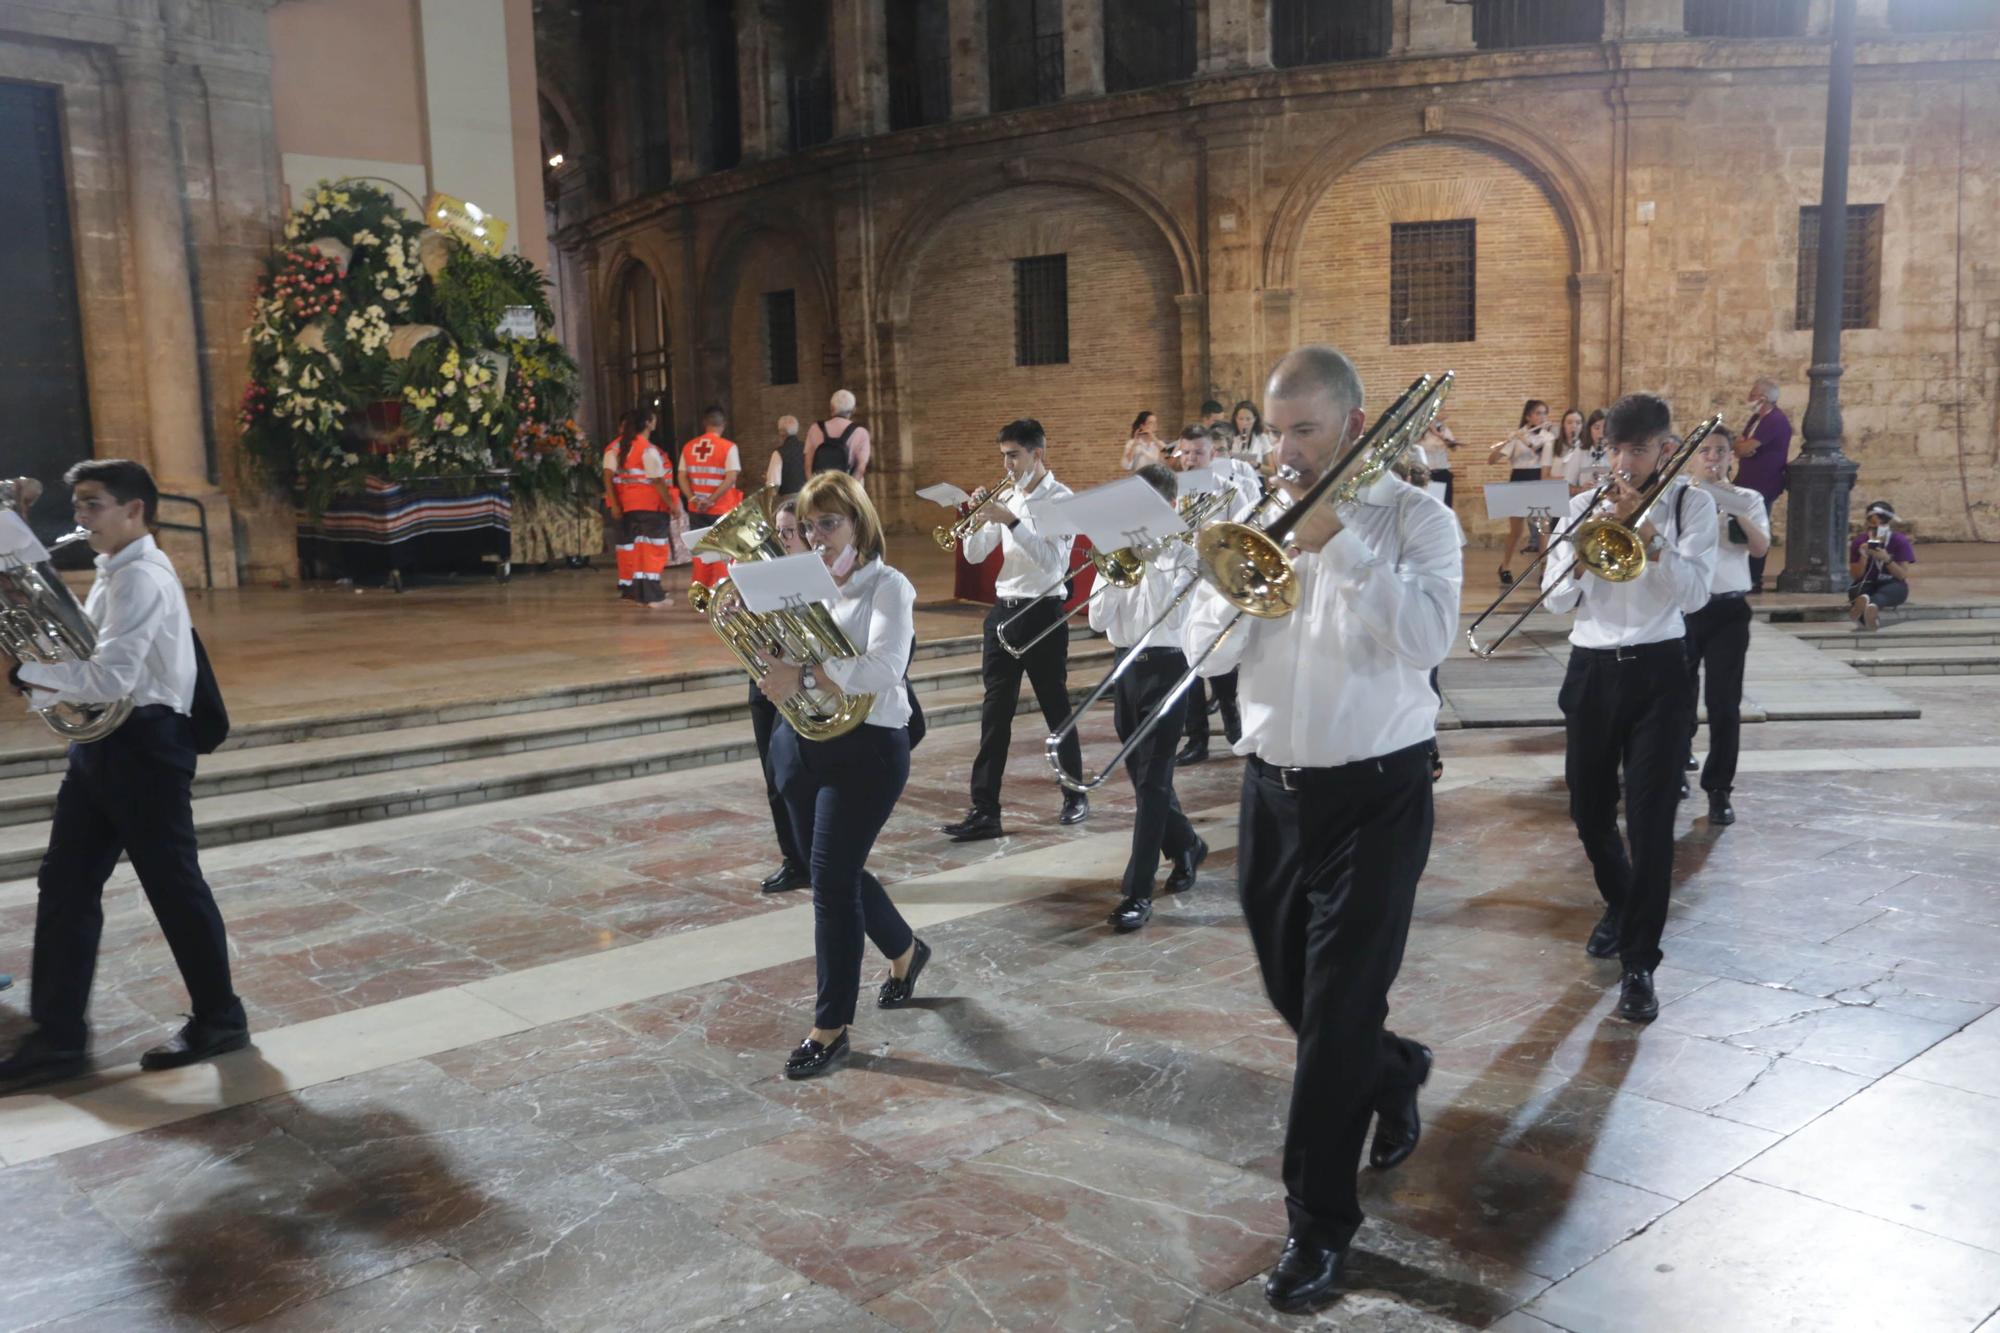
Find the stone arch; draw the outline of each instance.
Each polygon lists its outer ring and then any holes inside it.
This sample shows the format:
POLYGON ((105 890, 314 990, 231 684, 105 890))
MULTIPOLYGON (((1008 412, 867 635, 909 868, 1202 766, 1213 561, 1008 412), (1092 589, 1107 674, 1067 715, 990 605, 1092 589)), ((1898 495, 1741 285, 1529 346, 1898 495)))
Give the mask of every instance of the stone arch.
POLYGON ((1511 158, 1550 198, 1567 231, 1572 269, 1579 276, 1608 271, 1607 230, 1601 207, 1581 167, 1560 146, 1520 120, 1487 108, 1446 105, 1426 109, 1425 127, 1415 131, 1405 122, 1385 120, 1343 130, 1312 156, 1307 166, 1285 191, 1272 215, 1264 249, 1264 287, 1289 290, 1295 283, 1302 238, 1315 205, 1343 175, 1377 152, 1407 142, 1441 138, 1467 140, 1511 158))
POLYGON ((1114 170, 1072 161, 1011 159, 983 172, 975 172, 931 194, 912 211, 883 253, 875 307, 880 316, 896 322, 908 317, 911 278, 919 258, 950 215, 991 195, 1029 185, 1054 185, 1101 193, 1121 202, 1146 220, 1173 261, 1178 275, 1179 295, 1192 296, 1203 290, 1199 255, 1186 231, 1169 207, 1150 189, 1114 170))

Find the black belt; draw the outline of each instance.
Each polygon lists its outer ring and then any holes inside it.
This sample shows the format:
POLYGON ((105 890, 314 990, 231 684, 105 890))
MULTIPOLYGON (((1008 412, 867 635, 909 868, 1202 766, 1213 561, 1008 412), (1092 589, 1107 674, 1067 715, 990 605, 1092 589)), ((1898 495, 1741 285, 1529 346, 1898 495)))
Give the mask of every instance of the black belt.
POLYGON ((1420 756, 1427 761, 1434 743, 1433 737, 1383 755, 1358 760, 1342 765, 1326 767, 1284 766, 1272 764, 1254 755, 1248 757, 1247 766, 1252 773, 1292 793, 1327 783, 1350 780, 1367 772, 1385 772, 1387 766, 1410 757, 1420 756))
POLYGON ((1725 591, 1712 593, 1709 600, 1710 604, 1723 601, 1743 599, 1747 598, 1747 591, 1725 591))
POLYGON ((1635 645, 1626 645, 1609 648, 1591 648, 1572 645, 1572 653, 1588 658, 1622 662, 1661 656, 1670 656, 1680 657, 1685 655, 1684 639, 1677 638, 1635 645))
POLYGON ((1043 601, 1059 601, 1063 599, 1053 593, 1036 598, 998 598, 995 605, 1008 609, 1013 609, 1043 601))
POLYGON ((178 714, 178 710, 168 705, 154 704, 135 707, 130 714, 131 718, 146 719, 151 719, 174 716, 178 714))

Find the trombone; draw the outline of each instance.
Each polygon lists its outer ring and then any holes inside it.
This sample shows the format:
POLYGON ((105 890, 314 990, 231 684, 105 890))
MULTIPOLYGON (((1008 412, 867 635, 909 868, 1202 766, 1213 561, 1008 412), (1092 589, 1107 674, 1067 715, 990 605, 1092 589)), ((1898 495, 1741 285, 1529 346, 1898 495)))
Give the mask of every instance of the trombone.
POLYGON ((987 506, 1010 499, 1016 487, 1015 479, 1009 475, 984 496, 963 516, 950 525, 941 525, 933 529, 933 538, 941 550, 951 552, 977 528, 980 514, 987 506))
MULTIPOLYGON (((1323 502, 1349 503, 1382 476, 1438 415, 1456 374, 1448 370, 1434 380, 1428 373, 1416 379, 1345 454, 1289 506, 1273 514, 1272 496, 1243 522, 1212 522, 1195 535, 1199 572, 1184 581, 1164 611, 1119 658, 1111 670, 1045 742, 1045 756, 1062 786, 1084 794, 1102 785, 1148 737, 1199 676, 1200 668, 1246 617, 1280 619, 1295 608, 1298 595, 1297 573, 1285 548, 1291 532, 1323 502), (1061 766, 1059 748, 1138 656, 1140 644, 1205 580, 1237 610, 1201 650, 1159 705, 1135 729, 1111 760, 1094 775, 1070 776, 1061 766)), ((1302 480, 1294 469, 1280 466, 1279 477, 1289 483, 1302 480)))
POLYGON ((1527 607, 1518 613, 1491 643, 1482 644, 1477 635, 1482 624, 1499 610, 1513 590, 1510 586, 1466 628, 1468 650, 1486 660, 1541 606, 1555 588, 1575 573, 1578 567, 1611 583, 1626 583, 1641 577, 1648 563, 1645 544, 1638 536, 1639 527, 1707 437, 1723 423, 1719 413, 1697 427, 1656 472, 1655 477, 1631 515, 1623 521, 1598 512, 1613 486, 1631 479, 1621 472, 1606 478, 1567 529, 1553 536, 1514 587, 1522 585, 1554 552, 1559 544, 1569 541, 1575 554, 1558 578, 1545 586, 1527 607))
MULTIPOLYGON (((1140 584, 1147 562, 1156 554, 1155 550, 1128 547, 1109 551, 1092 550, 1063 576, 1062 581, 1050 586, 996 629, 997 642, 1012 656, 1019 659, 1090 606, 1106 587, 1129 589, 1140 584), (1095 566, 1099 576, 1089 595, 1019 647, 1008 641, 1007 631, 1035 610, 1035 602, 1054 593, 1082 571, 1086 562, 1095 566)), ((1166 540, 1187 540, 1224 510, 1234 493, 1224 490, 1207 494, 1183 496, 1176 500, 1176 508, 1187 528, 1172 535, 1166 540)))

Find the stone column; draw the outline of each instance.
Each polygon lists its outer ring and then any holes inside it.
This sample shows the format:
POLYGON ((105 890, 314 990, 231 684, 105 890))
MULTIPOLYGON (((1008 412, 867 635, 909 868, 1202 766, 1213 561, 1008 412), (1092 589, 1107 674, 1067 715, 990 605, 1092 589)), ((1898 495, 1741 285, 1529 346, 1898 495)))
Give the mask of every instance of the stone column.
POLYGON ((1471 6, 1433 3, 1423 0, 1395 0, 1392 28, 1392 55, 1433 55, 1467 53, 1475 50, 1471 6))
POLYGON ((1064 43, 1064 95, 1068 98, 1101 96, 1105 91, 1104 42, 1104 0, 1062 0, 1064 43))
POLYGON ((1615 373, 1612 358, 1612 309, 1613 285, 1609 273, 1577 273, 1570 278, 1577 341, 1572 402, 1609 404, 1617 397, 1615 373))
POLYGON ((1268 0, 1210 0, 1198 10, 1201 55, 1198 73, 1205 75, 1271 67, 1272 62, 1271 23, 1268 0))
POLYGON ((1208 394, 1208 341, 1206 325, 1206 297, 1199 293, 1183 293, 1175 297, 1179 315, 1180 353, 1180 399, 1175 412, 1168 414, 1169 429, 1174 420, 1189 421, 1198 420, 1198 405, 1208 394))
POLYGON ((768 9, 767 0, 737 0, 738 97, 742 157, 745 162, 781 155, 788 147, 785 114, 785 64, 778 20, 768 9))
POLYGON ((986 115, 990 110, 990 80, 986 0, 948 0, 948 16, 950 80, 950 113, 953 120, 986 115))
POLYGON ((1202 123, 1198 129, 1202 152, 1205 264, 1207 279, 1207 384, 1200 386, 1200 395, 1234 400, 1256 386, 1268 370, 1259 315, 1258 291, 1262 278, 1262 240, 1267 230, 1263 210, 1262 140, 1264 123, 1272 119, 1272 108, 1245 104, 1202 123))
POLYGON ((885 0, 833 0, 831 7, 831 64, 833 73, 834 129, 836 138, 864 137, 886 131, 889 122, 885 0))
POLYGON ((1618 34, 1624 38, 1665 38, 1685 36, 1684 0, 1624 0, 1622 19, 1618 34))
POLYGON ((123 102, 135 288, 139 313, 152 466, 162 489, 197 494, 211 489, 191 275, 185 240, 184 208, 164 59, 154 52, 119 51, 116 62, 123 102))
POLYGON ((1787 557, 1777 585, 1784 592, 1828 593, 1843 590, 1847 583, 1845 552, 1851 491, 1859 465, 1844 454, 1840 401, 1842 316, 1856 19, 1857 0, 1835 0, 1820 204, 1812 363, 1808 369, 1809 399, 1803 422, 1804 447, 1789 467, 1787 487, 1787 557))

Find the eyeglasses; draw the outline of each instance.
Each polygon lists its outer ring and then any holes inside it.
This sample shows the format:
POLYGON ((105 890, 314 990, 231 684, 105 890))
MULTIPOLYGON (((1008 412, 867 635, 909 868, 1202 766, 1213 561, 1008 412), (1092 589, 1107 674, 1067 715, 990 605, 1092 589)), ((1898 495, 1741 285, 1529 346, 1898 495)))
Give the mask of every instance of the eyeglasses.
POLYGON ((808 521, 811 528, 823 536, 830 536, 838 532, 848 520, 847 516, 838 514, 825 514, 814 517, 808 521))

